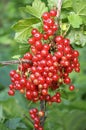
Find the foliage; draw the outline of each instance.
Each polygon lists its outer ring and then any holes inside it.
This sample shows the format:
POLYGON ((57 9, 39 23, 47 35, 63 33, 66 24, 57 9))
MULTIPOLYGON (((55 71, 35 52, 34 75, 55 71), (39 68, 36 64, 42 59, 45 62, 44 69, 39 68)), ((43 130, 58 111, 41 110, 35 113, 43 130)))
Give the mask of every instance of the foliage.
MULTIPOLYGON (((61 14, 59 23, 60 23, 61 32, 59 33, 63 34, 71 39, 71 43, 74 48, 78 48, 80 52, 81 73, 78 75, 74 73, 70 76, 73 78, 73 81, 76 86, 76 88, 75 92, 71 93, 69 91, 67 87, 66 91, 68 94, 68 99, 63 99, 63 102, 59 105, 48 106, 48 108, 47 112, 49 116, 50 117, 46 120, 46 124, 45 127, 47 130, 51 130, 51 127, 54 130, 58 129, 59 130, 70 130, 68 129, 77 130, 85 130, 86 128, 86 96, 86 82, 85 84, 86 76, 86 66, 85 59, 86 48, 81 49, 80 47, 81 47, 85 46, 86 42, 86 0, 64 0, 63 2, 61 14), (52 123, 49 122, 54 122, 52 123)), ((29 50, 29 46, 26 44, 28 39, 31 35, 30 31, 34 25, 35 26, 41 30, 41 14, 46 11, 48 10, 46 5, 48 5, 50 9, 53 6, 57 4, 57 0, 53 1, 54 0, 47 0, 47 2, 43 0, 39 1, 40 0, 35 0, 33 5, 30 4, 34 1, 32 0, 28 0, 28 2, 25 0, 21 1, 23 2, 17 1, 13 2, 10 0, 6 6, 4 2, 1 2, 0 7, 5 8, 5 12, 2 14, 1 12, 1 19, 2 19, 0 24, 1 28, 0 33, 0 60, 8 60, 14 56, 16 51, 19 56, 21 56, 21 54, 28 50, 29 50), (20 11, 23 18, 23 19, 16 23, 13 27, 13 28, 16 32, 16 36, 15 34, 16 39, 19 43, 17 45, 13 39, 13 34, 10 33, 10 32, 14 33, 13 32, 10 28, 12 24, 13 24, 21 18, 20 15, 20 11), (25 6, 23 8, 17 9, 19 8, 16 8, 21 6, 25 6), (19 51, 18 47, 19 47, 21 51, 19 51), (45 4, 40 2, 45 2, 45 4), (12 35, 10 37, 9 33, 12 35)), ((28 115, 28 109, 32 108, 33 106, 32 102, 27 102, 24 97, 17 93, 15 97, 11 98, 7 95, 7 88, 6 88, 9 84, 10 83, 9 78, 9 71, 14 68, 16 67, 14 66, 10 66, 8 67, 0 68, 0 75, 1 73, 0 80, 0 128, 3 130, 26 130, 30 130, 32 129, 32 125, 30 121, 27 119, 30 118, 24 115, 28 115)))

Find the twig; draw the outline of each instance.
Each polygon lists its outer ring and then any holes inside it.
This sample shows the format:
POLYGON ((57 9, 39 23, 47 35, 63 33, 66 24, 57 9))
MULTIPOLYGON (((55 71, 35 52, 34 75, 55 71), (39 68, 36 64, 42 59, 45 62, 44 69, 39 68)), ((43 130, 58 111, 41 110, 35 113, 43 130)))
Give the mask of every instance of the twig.
POLYGON ((44 116, 40 118, 41 124, 41 126, 44 126, 44 123, 46 118, 45 117, 46 107, 46 103, 43 99, 41 102, 40 100, 40 107, 41 111, 44 111, 44 116))
POLYGON ((58 0, 57 7, 58 8, 57 11, 57 17, 61 16, 60 15, 62 4, 62 0, 58 0))
POLYGON ((31 60, 27 60, 21 59, 23 60, 16 60, 4 61, 0 61, 0 66, 3 66, 16 64, 27 63, 32 65, 32 61, 31 60))
POLYGON ((62 35, 64 38, 66 36, 71 26, 69 25, 67 29, 62 35))

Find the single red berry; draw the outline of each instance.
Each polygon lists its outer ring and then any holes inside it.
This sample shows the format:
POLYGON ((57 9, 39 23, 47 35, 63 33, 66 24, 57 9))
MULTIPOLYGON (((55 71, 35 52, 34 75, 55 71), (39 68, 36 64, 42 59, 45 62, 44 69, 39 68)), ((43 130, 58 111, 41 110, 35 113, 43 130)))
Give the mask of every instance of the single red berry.
POLYGON ((38 129, 39 130, 44 130, 43 127, 40 126, 38 129))
POLYGON ((61 99, 59 97, 57 100, 57 103, 61 103, 61 99))
POLYGON ((39 31, 35 28, 33 30, 32 28, 32 32, 31 30, 32 35, 33 35, 39 31))
POLYGON ((43 47, 42 42, 40 41, 36 41, 35 44, 35 48, 39 51, 41 51, 43 47))
POLYGON ((61 36, 56 36, 55 40, 56 44, 62 44, 63 42, 63 37, 61 36))
POLYGON ((15 95, 15 92, 14 91, 10 89, 8 92, 8 95, 13 96, 15 95))
POLYGON ((11 78, 12 77, 16 74, 16 70, 11 70, 10 73, 11 78))
POLYGON ((72 91, 75 89, 74 85, 70 85, 72 86, 69 86, 69 90, 72 91))
POLYGON ((33 37, 29 39, 28 42, 29 44, 33 45, 35 42, 35 38, 33 37))
POLYGON ((43 20, 44 18, 46 21, 49 17, 50 19, 50 13, 46 12, 42 15, 43 20))
POLYGON ((41 40, 42 36, 42 34, 38 32, 34 34, 35 41, 36 40, 38 41, 41 40))
POLYGON ((79 55, 79 52, 76 50, 73 51, 73 56, 76 57, 80 56, 79 55))
POLYGON ((48 93, 47 89, 43 89, 42 91, 42 95, 44 95, 44 96, 48 94, 48 93))
POLYGON ((55 17, 57 14, 57 10, 50 10, 50 16, 55 17))
POLYGON ((70 84, 71 80, 69 77, 65 77, 64 82, 66 84, 70 84))

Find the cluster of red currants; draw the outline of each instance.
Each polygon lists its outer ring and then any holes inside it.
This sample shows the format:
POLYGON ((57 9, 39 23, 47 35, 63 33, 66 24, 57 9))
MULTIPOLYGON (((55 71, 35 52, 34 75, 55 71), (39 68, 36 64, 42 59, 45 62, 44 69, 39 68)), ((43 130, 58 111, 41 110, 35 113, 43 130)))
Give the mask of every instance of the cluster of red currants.
MULTIPOLYGON (((65 84, 69 86, 70 91, 74 90, 74 86, 71 82, 71 80, 69 76, 69 72, 70 73, 74 70, 75 72, 79 72, 80 70, 80 65, 78 60, 79 52, 71 47, 70 40, 66 38, 63 38, 63 37, 56 34, 58 29, 55 19, 57 14, 56 10, 52 10, 49 12, 45 12, 42 16, 43 24, 43 28, 42 32, 39 32, 37 28, 32 29, 31 34, 32 32, 32 36, 33 37, 29 38, 28 42, 30 45, 30 52, 27 52, 20 61, 25 60, 31 61, 29 62, 31 63, 26 63, 20 62, 22 63, 18 66, 18 70, 12 70, 10 73, 10 75, 12 83, 9 87, 10 88, 8 92, 8 94, 13 96, 15 94, 15 90, 19 90, 20 92, 25 94, 25 95, 28 100, 32 100, 34 102, 41 100, 45 100, 47 102, 55 102, 60 103, 61 101, 61 95, 59 91, 58 91, 61 86, 65 84), (55 93, 53 96, 49 94, 51 90, 55 92, 55 93)), ((35 120, 34 115, 34 111, 35 110, 31 111, 30 110, 31 118, 35 120)), ((40 130, 44 130, 37 124, 34 125, 35 128, 38 127, 37 129, 40 130)), ((37 110, 35 115, 37 116, 37 110)))
POLYGON ((40 118, 44 116, 44 112, 42 111, 38 111, 38 109, 34 108, 35 109, 31 109, 29 113, 30 113, 31 118, 34 122, 34 128, 37 130, 44 130, 42 126, 41 125, 41 121, 40 120, 42 119, 40 118))

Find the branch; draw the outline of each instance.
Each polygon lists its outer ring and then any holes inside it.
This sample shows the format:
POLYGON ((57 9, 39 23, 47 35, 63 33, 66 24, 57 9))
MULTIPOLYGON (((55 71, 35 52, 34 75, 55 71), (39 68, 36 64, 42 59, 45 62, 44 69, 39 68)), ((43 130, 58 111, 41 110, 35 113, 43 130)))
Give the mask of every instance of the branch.
POLYGON ((3 66, 16 64, 27 63, 32 65, 32 61, 31 60, 27 60, 24 59, 20 60, 16 60, 4 61, 0 61, 0 66, 3 66))
POLYGON ((62 4, 62 0, 58 0, 57 9, 58 7, 57 12, 57 17, 61 16, 60 15, 62 4))
POLYGON ((41 111, 44 111, 44 116, 40 118, 41 124, 41 126, 44 126, 45 119, 46 119, 45 115, 46 107, 46 103, 43 99, 41 102, 40 100, 40 107, 41 111))

